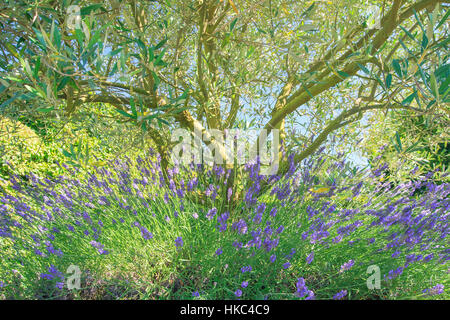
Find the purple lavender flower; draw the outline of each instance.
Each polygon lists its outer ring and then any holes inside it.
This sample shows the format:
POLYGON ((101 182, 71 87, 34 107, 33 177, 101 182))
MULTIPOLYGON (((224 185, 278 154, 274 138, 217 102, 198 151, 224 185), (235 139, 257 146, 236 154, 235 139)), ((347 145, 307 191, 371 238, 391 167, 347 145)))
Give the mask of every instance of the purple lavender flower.
POLYGON ((314 257, 314 252, 312 252, 307 256, 306 260, 307 264, 309 264, 313 261, 314 257))
POLYGON ((266 208, 266 204, 265 203, 261 203, 257 208, 257 214, 263 214, 266 208))
POLYGON ((347 294, 347 290, 342 290, 335 295, 333 297, 334 300, 340 300, 344 298, 347 294))
POLYGON ((241 287, 244 288, 246 288, 248 285, 249 284, 248 281, 244 281, 241 283, 241 287))
POLYGON ((142 235, 144 239, 148 240, 153 238, 153 234, 150 232, 144 227, 140 227, 141 235, 142 235))
POLYGON ((175 240, 175 246, 177 249, 181 249, 181 248, 183 245, 184 244, 183 241, 182 237, 177 237, 175 240))
POLYGON ((308 296, 304 299, 307 300, 315 300, 315 295, 313 291, 311 290, 308 291, 308 296))
POLYGON ((231 187, 229 187, 227 193, 227 200, 230 201, 233 191, 231 187))
POLYGON ((252 271, 252 267, 249 265, 247 266, 245 266, 241 268, 241 272, 243 273, 250 272, 252 271))
POLYGON ((270 212, 270 216, 275 217, 277 212, 277 208, 275 207, 273 207, 270 212))
POLYGON ((282 224, 276 231, 276 233, 280 234, 281 233, 284 231, 284 227, 282 224))
POLYGON ((398 267, 398 268, 394 270, 390 270, 388 273, 387 277, 385 276, 387 279, 393 279, 399 276, 403 273, 404 269, 403 267, 398 267))
POLYGON ((242 295, 242 290, 238 289, 235 291, 235 296, 237 297, 241 297, 242 295))
MULTIPOLYGON (((48 269, 48 273, 41 273, 41 278, 49 280, 56 279, 56 278, 60 279, 60 282, 59 281, 56 285, 57 288, 59 288, 58 283, 63 283, 62 280, 64 280, 64 276, 63 273, 58 270, 54 265, 50 265, 50 266, 48 269)), ((62 288, 62 287, 60 288, 61 290, 62 288)))
POLYGON ((340 267, 340 271, 338 272, 343 272, 350 269, 354 265, 354 261, 353 260, 349 260, 349 261, 345 263, 340 267))
POLYGON ((233 230, 237 230, 238 232, 242 234, 246 234, 248 230, 248 228, 246 222, 242 219, 241 219, 237 222, 233 223, 232 228, 233 230))
POLYGON ((41 278, 49 280, 52 280, 54 277, 52 274, 42 273, 40 274, 41 278))
POLYGON ((257 213, 253 219, 253 222, 256 224, 260 224, 262 219, 262 215, 261 213, 257 213))
POLYGON ((433 287, 429 289, 425 289, 424 288, 423 293, 427 293, 429 295, 439 295, 443 293, 444 293, 444 285, 442 284, 438 284, 433 287))
POLYGON ((434 255, 433 253, 430 254, 424 257, 424 262, 428 262, 433 259, 434 255))
POLYGON ((207 214, 206 216, 208 220, 212 220, 212 218, 217 214, 217 210, 214 206, 214 208, 210 209, 207 214))
POLYGON ((239 242, 235 240, 232 245, 234 245, 232 246, 236 248, 236 250, 237 250, 241 249, 243 245, 242 242, 239 242))
POLYGON ((94 240, 90 242, 91 245, 98 250, 99 254, 105 255, 110 253, 106 250, 104 250, 104 245, 94 240))

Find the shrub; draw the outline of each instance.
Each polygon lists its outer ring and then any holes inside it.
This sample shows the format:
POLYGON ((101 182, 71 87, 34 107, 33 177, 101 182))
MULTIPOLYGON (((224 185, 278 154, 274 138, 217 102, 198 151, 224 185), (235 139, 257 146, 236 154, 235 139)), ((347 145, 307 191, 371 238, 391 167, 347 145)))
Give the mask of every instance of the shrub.
POLYGON ((264 178, 258 174, 259 163, 247 164, 241 184, 247 186, 240 200, 233 201, 232 193, 237 189, 225 189, 233 171, 219 167, 207 168, 200 166, 174 167, 169 170, 168 180, 164 180, 158 156, 150 151, 147 156, 133 160, 126 157, 94 170, 84 179, 79 178, 77 169, 67 167, 67 173, 54 181, 30 176, 31 183, 25 186, 13 175, 9 180, 18 196, 10 196, 5 189, 0 200, 0 241, 4 258, 0 264, 1 293, 5 297, 86 298, 233 299, 325 299, 418 298, 447 297, 449 252, 447 246, 450 189, 448 184, 435 185, 432 180, 433 173, 420 177, 417 182, 405 182, 394 187, 382 178, 385 165, 379 164, 370 170, 347 170, 343 159, 332 160, 319 153, 303 162, 301 167, 291 169, 286 176, 270 176, 268 192, 260 192, 264 178), (65 270, 71 265, 78 265, 82 271, 82 289, 73 291, 67 290, 65 270), (374 265, 381 269, 381 289, 369 290, 366 283, 368 267, 374 265), (414 190, 426 187, 426 191, 414 197, 414 190), (196 194, 204 194, 203 203, 194 200, 196 194))

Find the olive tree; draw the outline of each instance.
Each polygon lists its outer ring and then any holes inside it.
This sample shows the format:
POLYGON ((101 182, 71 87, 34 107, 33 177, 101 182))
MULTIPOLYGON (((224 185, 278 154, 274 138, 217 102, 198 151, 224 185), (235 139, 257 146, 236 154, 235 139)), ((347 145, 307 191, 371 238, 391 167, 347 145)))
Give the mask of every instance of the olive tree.
MULTIPOLYGON (((60 0, 17 1, 7 0, 0 5, 0 50, 1 100, 0 110, 25 114, 31 117, 50 117, 69 118, 80 106, 101 103, 109 104, 117 110, 117 117, 133 122, 154 141, 166 166, 172 144, 169 133, 178 127, 205 133, 209 129, 221 130, 242 126, 245 119, 256 129, 278 129, 283 143, 281 147, 286 148, 294 126, 303 121, 308 123, 308 130, 294 134, 295 141, 300 141, 294 161, 298 163, 310 155, 325 142, 330 134, 355 123, 370 112, 385 113, 389 110, 405 110, 408 114, 448 116, 448 2, 439 0, 418 0, 369 1, 347 0, 330 1, 252 0, 171 0, 141 1, 132 0, 78 1, 60 0)), ((287 158, 282 158, 280 173, 288 169, 287 158)))

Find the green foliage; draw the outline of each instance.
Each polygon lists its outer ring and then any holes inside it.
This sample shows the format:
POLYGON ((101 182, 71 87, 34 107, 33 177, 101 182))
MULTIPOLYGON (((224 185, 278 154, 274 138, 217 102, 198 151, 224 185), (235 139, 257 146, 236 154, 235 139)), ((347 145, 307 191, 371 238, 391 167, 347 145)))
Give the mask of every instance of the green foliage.
MULTIPOLYGON (((241 199, 230 212, 225 230, 220 230, 218 216, 223 214, 228 208, 218 208, 217 215, 211 220, 206 216, 214 203, 211 198, 201 205, 188 197, 174 196, 167 185, 158 185, 157 176, 144 171, 158 162, 154 156, 137 160, 126 158, 108 164, 105 171, 92 169, 87 177, 80 177, 78 172, 66 171, 67 179, 60 185, 53 185, 54 194, 41 193, 34 189, 25 187, 17 197, 33 210, 60 208, 46 224, 50 227, 45 233, 38 230, 33 221, 17 231, 22 236, 13 241, 7 237, 0 238, 4 255, 9 258, 0 260, 0 277, 6 284, 0 291, 4 298, 79 299, 235 299, 234 292, 244 280, 252 284, 244 290, 246 299, 296 299, 294 285, 299 277, 303 277, 318 299, 329 299, 341 289, 346 288, 350 292, 349 299, 446 299, 449 291, 437 297, 423 295, 422 290, 438 282, 448 286, 447 265, 438 262, 438 253, 443 251, 445 239, 433 239, 434 247, 426 248, 437 255, 431 262, 418 261, 409 265, 399 277, 390 280, 382 277, 382 288, 371 292, 367 287, 367 265, 380 265, 383 276, 403 265, 406 254, 425 255, 424 248, 408 246, 405 252, 393 258, 399 248, 394 245, 388 231, 396 235, 411 229, 396 222, 390 226, 378 225, 379 218, 366 212, 378 207, 389 206, 405 196, 392 190, 384 194, 376 180, 364 185, 359 195, 350 190, 320 197, 319 193, 329 193, 330 187, 320 186, 328 180, 315 179, 305 184, 300 175, 293 180, 293 194, 297 200, 287 204, 269 192, 258 200, 266 206, 261 222, 252 225, 251 218, 257 209, 241 199), (69 265, 77 265, 82 271, 82 288, 78 290, 55 289, 56 279, 46 280, 41 274, 46 273, 50 265, 54 265, 64 274, 69 265), (235 240, 244 244, 253 239, 251 231, 270 231, 279 244, 267 252, 264 247, 250 246, 236 249, 235 240), (330 218, 327 243, 302 238, 304 234, 325 223, 330 218), (51 237, 52 250, 62 250, 63 255, 47 253, 44 245, 31 244, 44 255, 26 249, 32 238, 51 237), (249 229, 241 234, 230 226, 241 219, 246 219, 249 229), (355 261, 354 267, 342 273, 340 267, 350 259, 355 261), (354 223, 358 226, 348 234, 339 232, 339 228, 350 228, 354 223), (183 240, 183 247, 177 248, 174 242, 180 236, 183 240), (72 200, 60 205, 58 200, 69 195, 72 200), (304 259, 314 251, 314 261, 310 264, 304 259), (241 267, 252 266, 251 272, 242 272, 241 267), (124 185, 133 190, 128 193, 123 192, 124 185), (201 293, 199 298, 191 296, 194 291, 201 293), (99 242, 103 246, 101 251, 95 247, 99 242), (273 208, 278 209, 275 215, 269 214, 273 208), (282 267, 287 261, 291 263, 288 268, 282 267), (276 254, 276 259, 271 261, 271 254, 276 254), (117 179, 120 183, 106 183, 117 179), (218 248, 222 249, 220 256, 216 253, 218 248), (75 176, 79 183, 73 186, 75 176), (342 237, 338 242, 330 240, 342 237)), ((327 158, 317 162, 317 171, 329 176, 331 181, 351 186, 365 175, 361 172, 354 174, 352 168, 337 168, 335 160, 327 158)), ((199 181, 198 191, 202 191, 222 180, 212 174, 207 181, 199 181)), ((430 192, 427 199, 438 202, 444 199, 444 194, 430 192)), ((180 171, 187 182, 196 173, 180 171)), ((219 182, 220 193, 227 192, 219 182)))
POLYGON ((40 176, 45 176, 54 177, 62 172, 55 161, 64 161, 64 159, 58 150, 58 145, 54 143, 46 143, 37 135, 35 131, 17 121, 12 120, 0 117, 0 177, 8 178, 9 174, 17 174, 23 176, 31 172, 40 176))
POLYGON ((65 122, 41 119, 21 118, 22 121, 5 118, 0 118, 0 175, 6 180, 10 174, 17 174, 23 177, 31 173, 41 177, 56 177, 64 172, 61 166, 65 163, 85 169, 94 166, 103 166, 107 160, 113 159, 119 155, 127 154, 133 156, 137 156, 153 145, 138 127, 132 124, 119 122, 114 116, 116 112, 114 108, 102 104, 91 105, 87 108, 81 108, 74 113, 70 121, 65 122))

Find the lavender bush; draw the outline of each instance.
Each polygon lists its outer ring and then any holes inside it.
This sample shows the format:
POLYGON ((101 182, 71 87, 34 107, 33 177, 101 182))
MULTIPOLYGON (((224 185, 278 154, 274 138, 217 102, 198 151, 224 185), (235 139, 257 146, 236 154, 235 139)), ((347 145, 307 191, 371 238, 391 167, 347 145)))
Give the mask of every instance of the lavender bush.
POLYGON ((326 157, 322 149, 297 167, 292 165, 287 175, 266 178, 258 174, 259 163, 251 163, 240 172, 217 166, 207 168, 200 166, 172 167, 167 177, 162 174, 159 156, 151 151, 144 157, 124 158, 82 175, 79 169, 66 167, 67 174, 52 180, 30 176, 27 184, 12 175, 9 181, 10 186, 0 189, 0 244, 2 248, 2 259, 0 263, 0 298, 89 299, 122 298, 156 299, 361 299, 448 298, 448 284, 449 184, 433 182, 433 172, 420 176, 412 172, 410 181, 395 184, 385 177, 387 166, 379 162, 369 170, 350 169, 341 153, 335 158, 326 157), (69 290, 67 269, 72 264, 81 269, 81 288, 69 290), (368 267, 375 265, 381 270, 379 288, 367 288, 368 267), (240 183, 229 183, 233 175, 240 183), (267 181, 270 189, 262 188, 267 181))

